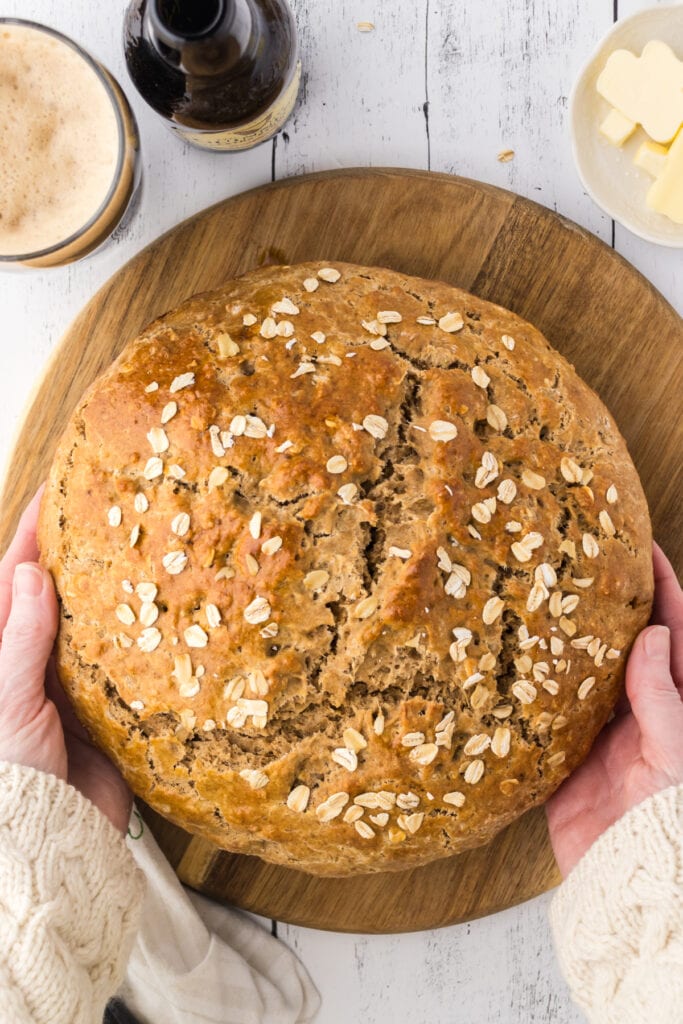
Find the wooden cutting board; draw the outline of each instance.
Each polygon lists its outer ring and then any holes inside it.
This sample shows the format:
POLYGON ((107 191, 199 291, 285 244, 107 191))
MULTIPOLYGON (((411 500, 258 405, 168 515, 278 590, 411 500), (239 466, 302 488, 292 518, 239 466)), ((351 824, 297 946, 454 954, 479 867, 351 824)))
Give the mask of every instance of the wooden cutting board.
MULTIPOLYGON (((289 179, 227 200, 182 223, 130 261, 95 296, 65 334, 35 392, 11 458, 2 496, 0 545, 5 548, 23 506, 45 476, 56 442, 83 390, 145 324, 197 291, 207 290, 260 264, 322 259, 372 264, 452 283, 505 306, 533 322, 568 359, 611 409, 627 440, 650 502, 656 536, 680 569, 683 558, 683 516, 679 466, 683 443, 680 397, 683 392, 683 329, 679 316, 643 277, 610 249, 572 223, 519 196, 472 181, 418 171, 358 169, 289 179)), ((532 897, 559 882, 541 810, 527 814, 486 847, 409 872, 349 879, 316 879, 292 870, 270 866, 255 858, 231 855, 188 835, 145 808, 145 819, 183 881, 209 895, 269 917, 314 927, 347 931, 390 932, 436 927, 491 913, 532 897)))

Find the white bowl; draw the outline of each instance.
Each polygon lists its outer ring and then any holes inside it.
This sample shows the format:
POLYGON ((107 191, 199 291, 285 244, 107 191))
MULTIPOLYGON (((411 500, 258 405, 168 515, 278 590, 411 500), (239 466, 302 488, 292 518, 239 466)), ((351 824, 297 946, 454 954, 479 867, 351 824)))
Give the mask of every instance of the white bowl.
POLYGON ((598 129, 611 107, 597 91, 596 82, 609 56, 616 49, 628 49, 639 55, 648 41, 658 39, 669 44, 679 58, 683 60, 683 3, 669 6, 655 6, 616 23, 583 68, 573 88, 570 104, 570 115, 574 160, 583 185, 590 196, 607 214, 637 236, 651 242, 672 247, 683 247, 683 226, 648 208, 646 204, 646 195, 653 178, 633 164, 634 154, 645 137, 641 128, 621 147, 614 146, 603 137, 598 129))

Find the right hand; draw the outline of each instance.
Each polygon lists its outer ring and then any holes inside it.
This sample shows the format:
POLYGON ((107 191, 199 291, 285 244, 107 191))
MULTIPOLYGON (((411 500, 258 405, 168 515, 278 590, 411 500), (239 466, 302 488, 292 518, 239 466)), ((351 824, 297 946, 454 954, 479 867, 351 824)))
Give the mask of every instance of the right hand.
POLYGON ((597 838, 632 807, 661 790, 683 782, 683 594, 672 567, 659 547, 654 545, 655 600, 651 625, 637 637, 628 660, 626 670, 626 693, 629 703, 601 733, 587 759, 562 785, 546 805, 551 842, 562 874, 566 876, 597 838))
POLYGON ((93 803, 124 835, 127 829, 132 803, 132 796, 119 772, 103 753, 93 746, 84 728, 79 722, 59 683, 51 654, 58 626, 58 606, 51 577, 37 562, 36 528, 41 492, 39 492, 23 514, 17 532, 0 565, 0 760, 35 768, 69 782, 93 803))

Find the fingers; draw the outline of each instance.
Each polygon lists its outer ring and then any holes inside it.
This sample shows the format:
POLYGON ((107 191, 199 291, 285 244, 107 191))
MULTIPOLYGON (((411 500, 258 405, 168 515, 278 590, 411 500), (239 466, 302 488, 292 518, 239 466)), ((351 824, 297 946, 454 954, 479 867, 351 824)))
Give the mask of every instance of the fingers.
POLYGON ((11 609, 5 627, 0 655, 0 716, 4 727, 13 721, 19 729, 37 713, 45 701, 45 679, 46 669, 57 631, 58 615, 56 598, 50 575, 37 563, 19 563, 14 572, 11 609))
POLYGON ((655 592, 652 621, 665 626, 670 630, 672 646, 671 661, 673 675, 679 691, 683 691, 683 594, 674 570, 661 548, 655 543, 653 547, 653 559, 655 583, 655 592))
POLYGON ((15 568, 19 563, 36 561, 38 557, 38 550, 36 540, 36 530, 41 498, 44 490, 43 484, 21 516, 15 535, 0 563, 0 639, 8 618, 12 601, 12 582, 15 568))
POLYGON ((672 678, 670 667, 670 634, 668 628, 661 626, 650 626, 638 636, 628 660, 626 671, 626 688, 633 712, 641 732, 644 748, 654 755, 659 766, 667 770, 673 768, 683 773, 683 702, 672 678))

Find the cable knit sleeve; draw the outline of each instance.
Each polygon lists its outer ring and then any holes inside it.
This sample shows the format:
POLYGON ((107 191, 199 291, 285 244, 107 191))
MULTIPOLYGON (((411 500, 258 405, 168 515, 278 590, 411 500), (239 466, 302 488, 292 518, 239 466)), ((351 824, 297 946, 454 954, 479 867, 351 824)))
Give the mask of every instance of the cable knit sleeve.
POLYGON ((599 838, 563 882, 551 904, 550 917, 560 963, 574 997, 592 1024, 680 1024, 683 1019, 683 785, 666 789, 636 806, 599 838))
POLYGON ((3 1021, 17 1024, 101 1024, 105 1004, 121 982, 136 930, 143 893, 143 880, 122 837, 96 807, 71 786, 54 777, 29 768, 0 762, 0 1003, 3 1021))

